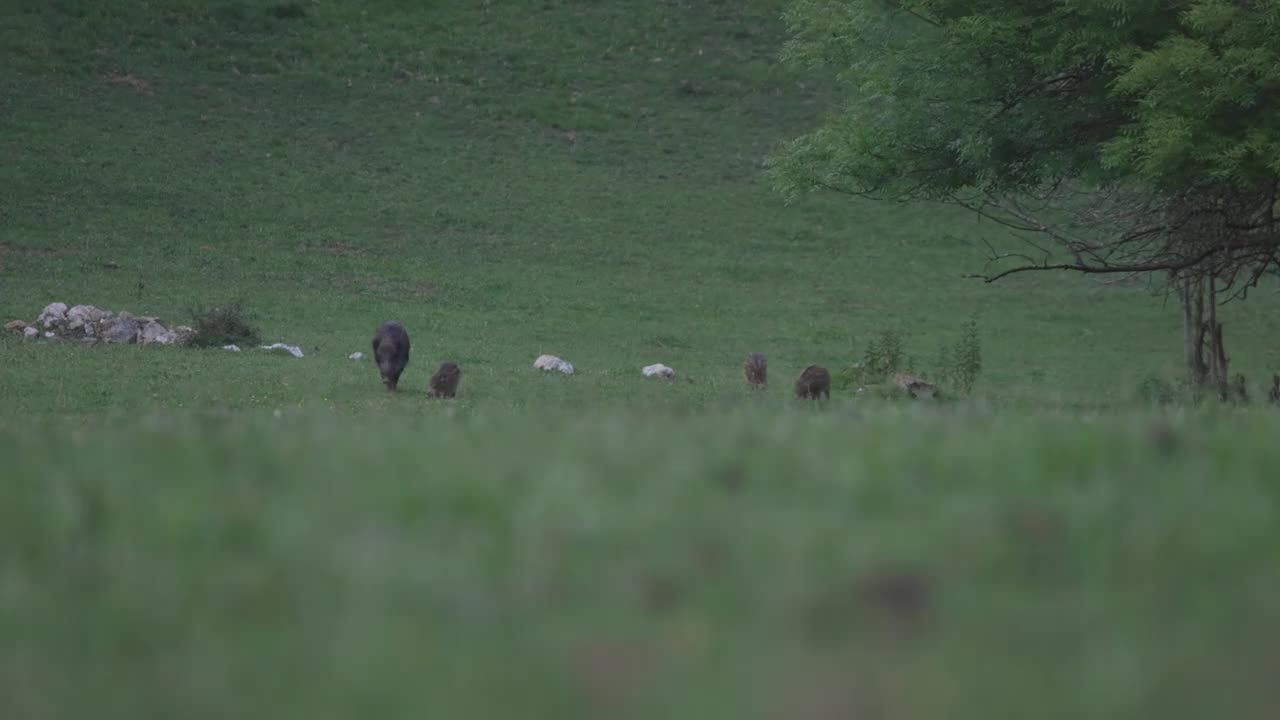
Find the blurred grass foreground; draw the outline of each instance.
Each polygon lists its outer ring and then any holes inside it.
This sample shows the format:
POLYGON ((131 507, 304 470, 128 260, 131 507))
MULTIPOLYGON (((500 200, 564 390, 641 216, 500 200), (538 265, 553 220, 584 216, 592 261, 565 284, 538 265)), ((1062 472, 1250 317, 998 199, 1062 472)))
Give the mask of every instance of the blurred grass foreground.
POLYGON ((875 412, 793 413, 764 417, 743 411, 676 417, 605 414, 575 417, 420 417, 362 423, 308 414, 152 417, 118 423, 57 421, 0 434, 7 469, 0 525, 0 718, 74 718, 624 717, 737 718, 1273 718, 1280 657, 1280 541, 1276 509, 1280 419, 1267 413, 1123 418, 1015 417, 885 408, 875 412))

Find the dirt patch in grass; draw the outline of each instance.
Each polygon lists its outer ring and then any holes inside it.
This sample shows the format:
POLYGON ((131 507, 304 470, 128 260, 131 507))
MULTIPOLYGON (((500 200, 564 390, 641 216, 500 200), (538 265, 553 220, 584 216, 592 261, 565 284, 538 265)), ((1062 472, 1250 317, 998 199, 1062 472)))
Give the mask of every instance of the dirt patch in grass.
POLYGON ((44 247, 29 248, 25 247, 19 247, 4 243, 0 243, 0 271, 6 267, 6 259, 12 257, 28 256, 49 257, 65 257, 77 254, 76 250, 64 248, 59 249, 44 247))
POLYGON ((353 245, 342 243, 332 243, 327 245, 315 246, 312 249, 332 255, 348 257, 356 256, 364 254, 364 250, 353 245))
POLYGON ((4 243, 0 243, 0 256, 24 254, 48 257, 64 257, 74 255, 78 251, 67 248, 29 247, 19 247, 4 243))
POLYGON ((356 295, 371 295, 392 298, 426 298, 436 296, 440 289, 439 285, 433 282, 386 279, 370 273, 360 273, 322 281, 327 286, 336 286, 339 290, 356 295))
POLYGON ((147 95, 154 95, 154 90, 149 82, 131 74, 114 72, 107 75, 105 79, 109 84, 127 87, 140 94, 147 95))

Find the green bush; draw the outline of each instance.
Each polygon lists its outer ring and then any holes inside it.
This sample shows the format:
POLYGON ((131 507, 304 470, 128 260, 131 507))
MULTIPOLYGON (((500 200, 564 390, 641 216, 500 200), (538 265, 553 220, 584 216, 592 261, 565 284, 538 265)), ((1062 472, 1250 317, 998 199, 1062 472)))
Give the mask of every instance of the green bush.
POLYGON ((1151 405, 1169 405, 1177 402, 1181 394, 1175 384, 1165 379, 1155 375, 1148 375, 1139 382, 1135 394, 1139 402, 1151 405))
POLYGON ((873 379, 877 380, 885 378, 901 370, 905 369, 906 363, 905 345, 901 335, 896 329, 887 328, 880 331, 878 335, 872 339, 864 355, 864 359, 862 364, 873 379))
POLYGON ((961 338, 954 344, 945 346, 940 350, 938 362, 938 374, 949 389, 959 394, 969 395, 981 373, 983 365, 981 340, 977 320, 971 318, 962 324, 961 338))
POLYGON ((239 300, 220 306, 206 307, 198 305, 191 309, 192 327, 196 333, 190 345, 201 347, 219 347, 231 344, 258 344, 261 332, 253 325, 239 300))
POLYGON ((859 362, 836 371, 833 377, 833 383, 836 389, 844 390, 854 388, 864 387, 877 381, 877 378, 873 378, 863 363, 859 362))

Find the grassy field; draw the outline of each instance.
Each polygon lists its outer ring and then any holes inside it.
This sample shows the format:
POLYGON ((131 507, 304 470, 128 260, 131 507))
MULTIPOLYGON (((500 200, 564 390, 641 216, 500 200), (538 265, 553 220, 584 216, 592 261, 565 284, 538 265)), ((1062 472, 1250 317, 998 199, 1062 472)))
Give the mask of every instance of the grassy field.
POLYGON ((1275 281, 1223 312, 1232 366, 1250 377, 1254 406, 1150 409, 1133 404, 1144 377, 1178 377, 1180 317, 1143 287, 1063 275, 1021 276, 990 286, 971 279, 998 230, 950 209, 869 204, 820 195, 785 204, 762 177, 766 157, 840 101, 828 81, 778 66, 783 2, 269 2, 187 0, 42 3, 0 0, 0 320, 33 319, 48 302, 85 303, 183 322, 190 307, 242 299, 269 342, 300 344, 306 355, 0 340, 0 718, 380 717, 1263 718, 1274 706, 1280 609, 1279 414, 1257 402, 1280 359, 1275 281), (837 390, 829 403, 803 404, 788 397, 789 382, 810 362, 837 370, 859 360, 876 332, 896 329, 924 372, 971 316, 981 328, 983 373, 972 397, 935 406, 837 390), (367 355, 373 329, 391 317, 406 323, 415 347, 401 394, 386 394, 367 355), (460 397, 433 403, 421 391, 440 360, 462 365, 460 397), (771 389, 748 393, 738 368, 750 350, 770 357, 771 389), (536 373, 530 365, 544 351, 570 359, 575 376, 536 373), (672 383, 643 379, 639 368, 660 361, 677 369, 672 383))
MULTIPOLYGON (((993 287, 960 276, 981 269, 984 237, 1000 234, 956 212, 813 197, 787 207, 762 178, 762 162, 779 143, 810 128, 833 101, 825 83, 778 67, 781 3, 455 3, 424 10, 411 3, 383 3, 360 11, 306 2, 304 17, 281 19, 254 3, 94 3, 31 5, 0 30, 6 60, 0 82, 1 315, 31 320, 48 302, 87 303, 180 321, 189 306, 242 298, 270 338, 303 346, 307 361, 103 349, 90 356, 19 345, 6 336, 5 410, 23 416, 197 403, 237 408, 381 403, 372 367, 346 361, 388 317, 405 321, 419 349, 405 382, 420 389, 435 363, 452 358, 464 368, 462 404, 501 406, 547 400, 525 372, 541 351, 564 355, 579 368, 567 404, 631 403, 640 366, 664 361, 692 383, 679 401, 693 408, 739 387, 737 366, 750 350, 768 354, 779 377, 793 378, 809 362, 839 367, 859 358, 872 332, 897 328, 923 365, 975 314, 984 332, 986 397, 1095 405, 1128 400, 1139 377, 1177 373, 1180 317, 1141 287, 1119 287, 1071 276, 1021 277, 993 287), (75 373, 77 387, 111 389, 62 392, 46 380, 52 369, 75 373)), ((1280 359, 1270 339, 1279 330, 1273 282, 1243 306, 1225 308, 1228 349, 1256 388, 1280 359)))

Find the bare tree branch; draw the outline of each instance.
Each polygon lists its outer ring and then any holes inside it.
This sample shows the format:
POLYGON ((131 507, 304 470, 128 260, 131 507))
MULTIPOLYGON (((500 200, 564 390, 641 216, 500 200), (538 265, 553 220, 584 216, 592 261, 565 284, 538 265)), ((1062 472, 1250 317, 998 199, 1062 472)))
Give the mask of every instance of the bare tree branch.
POLYGON ((1094 266, 1083 264, 1066 263, 1054 264, 1030 264, 1008 269, 994 275, 971 274, 965 277, 981 279, 986 283, 991 283, 1013 274, 1035 271, 1073 271, 1089 274, 1143 273, 1163 271, 1177 271, 1192 267, 1202 262, 1221 250, 1218 248, 1211 248, 1196 257, 1175 262, 1155 262, 1151 263, 1109 266, 1094 266))

